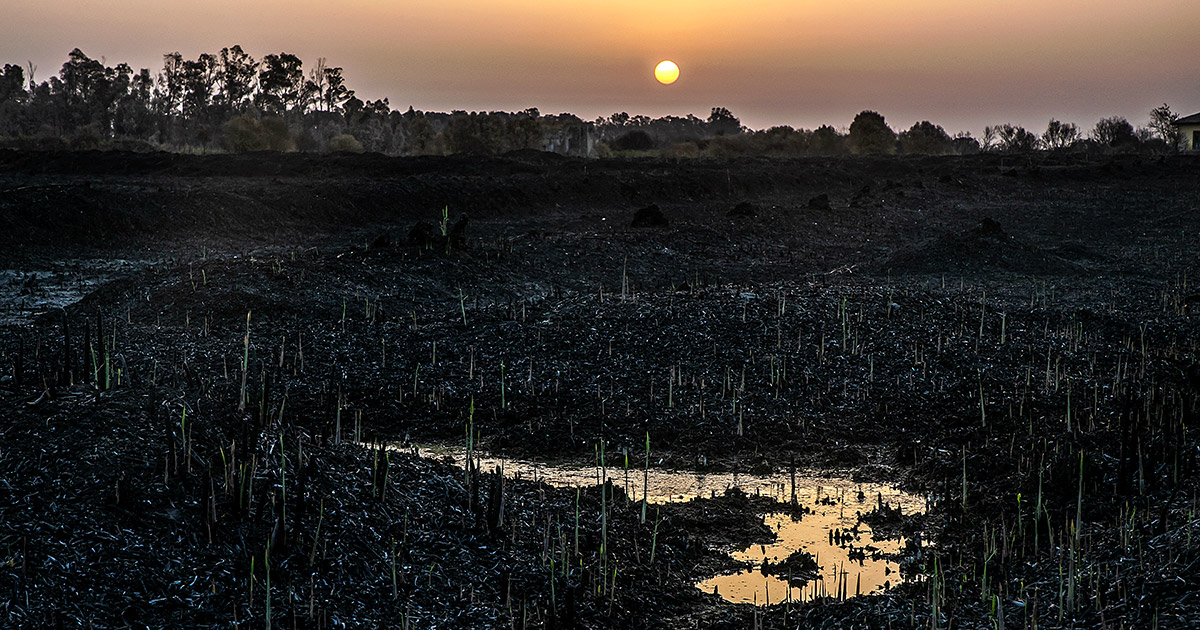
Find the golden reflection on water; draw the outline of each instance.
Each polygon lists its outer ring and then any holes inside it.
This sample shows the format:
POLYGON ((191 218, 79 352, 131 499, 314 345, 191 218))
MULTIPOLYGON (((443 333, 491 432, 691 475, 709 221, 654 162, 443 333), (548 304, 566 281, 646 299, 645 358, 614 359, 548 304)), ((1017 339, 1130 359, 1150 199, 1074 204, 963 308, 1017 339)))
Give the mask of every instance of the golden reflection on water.
MULTIPOLYGON (((681 502, 720 495, 730 488, 738 488, 748 494, 765 496, 785 503, 791 501, 812 511, 797 519, 785 512, 765 514, 764 523, 777 535, 774 542, 731 551, 731 558, 752 567, 732 574, 720 575, 699 582, 696 587, 732 602, 765 605, 787 601, 806 601, 822 597, 844 598, 876 592, 900 582, 899 565, 893 558, 907 543, 903 540, 874 540, 870 526, 859 522, 859 515, 873 510, 881 504, 900 509, 903 514, 924 513, 926 500, 886 484, 857 482, 833 477, 784 472, 762 475, 636 469, 634 461, 626 469, 624 455, 612 456, 618 466, 598 467, 561 466, 489 456, 475 457, 484 471, 501 468, 508 477, 541 481, 559 487, 591 486, 609 478, 635 502, 646 496, 651 503, 681 502), (782 575, 763 575, 762 567, 764 560, 777 565, 799 550, 813 555, 820 570, 815 578, 806 582, 797 575, 789 587, 785 569, 782 575)), ((467 457, 462 447, 419 447, 417 453, 428 458, 449 458, 462 467, 467 457)))
POLYGON ((716 576, 698 583, 697 587, 706 592, 718 594, 733 603, 752 603, 766 605, 786 600, 805 601, 820 597, 842 598, 875 592, 900 581, 898 563, 888 558, 885 554, 895 554, 903 548, 904 540, 873 540, 869 526, 859 523, 856 535, 852 534, 833 542, 830 533, 852 529, 857 520, 853 515, 844 518, 837 506, 818 506, 816 512, 795 521, 791 515, 779 513, 766 515, 763 520, 777 535, 776 542, 766 545, 754 545, 730 554, 735 560, 752 563, 753 567, 733 574, 716 576), (808 582, 795 575, 791 586, 787 583, 788 574, 764 575, 761 570, 764 560, 776 565, 798 551, 805 551, 813 556, 820 567, 817 577, 808 582))

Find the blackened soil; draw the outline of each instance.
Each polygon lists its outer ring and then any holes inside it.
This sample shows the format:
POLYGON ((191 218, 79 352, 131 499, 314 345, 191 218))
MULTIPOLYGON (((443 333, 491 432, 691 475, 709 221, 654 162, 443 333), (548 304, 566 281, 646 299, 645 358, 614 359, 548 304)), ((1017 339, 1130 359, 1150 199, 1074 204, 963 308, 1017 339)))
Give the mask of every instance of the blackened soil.
MULTIPOLYGON (((73 270, 83 278, 97 259, 125 261, 76 303, 0 328, 0 585, 3 625, 75 627, 258 626, 266 620, 295 626, 586 627, 858 627, 1189 626, 1200 622, 1200 531, 1193 532, 1197 462, 1196 280, 1200 245, 1200 159, 1193 157, 999 157, 697 161, 574 160, 529 153, 493 159, 283 155, 218 156, 0 153, 0 261, 10 271, 73 270), (737 495, 648 510, 598 486, 573 492, 462 471, 359 442, 461 441, 468 429, 491 451, 592 462, 601 440, 609 452, 641 453, 648 434, 654 465, 761 472, 790 464, 897 482, 931 497, 923 541, 904 561, 924 576, 884 596, 775 607, 760 613, 698 592, 691 584, 730 563, 720 550, 767 536, 752 500, 737 495)), ((19 285, 37 305, 39 275, 19 285)))

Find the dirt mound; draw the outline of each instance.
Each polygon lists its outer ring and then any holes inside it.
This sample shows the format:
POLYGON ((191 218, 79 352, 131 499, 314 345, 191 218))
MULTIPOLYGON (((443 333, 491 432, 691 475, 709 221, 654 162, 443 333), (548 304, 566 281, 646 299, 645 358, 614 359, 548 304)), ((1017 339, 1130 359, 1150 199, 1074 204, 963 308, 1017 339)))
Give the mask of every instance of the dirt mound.
POLYGON ((664 227, 668 226, 669 222, 657 204, 652 204, 638 210, 635 214, 629 226, 635 228, 664 227))
POLYGON ((743 201, 734 206, 727 214, 731 217, 750 218, 757 216, 758 212, 757 206, 749 202, 743 201))
POLYGON ((911 246, 904 247, 870 268, 877 273, 937 273, 954 272, 985 273, 998 271, 1036 275, 1054 275, 1082 273, 1086 271, 1086 260, 1093 257, 1085 248, 1077 245, 1072 253, 1062 247, 1048 248, 1027 243, 1005 232, 998 221, 985 217, 974 227, 963 231, 945 232, 911 246))
POLYGON ((824 193, 813 197, 808 200, 807 205, 808 208, 814 210, 830 210, 831 208, 830 199, 828 194, 824 193))

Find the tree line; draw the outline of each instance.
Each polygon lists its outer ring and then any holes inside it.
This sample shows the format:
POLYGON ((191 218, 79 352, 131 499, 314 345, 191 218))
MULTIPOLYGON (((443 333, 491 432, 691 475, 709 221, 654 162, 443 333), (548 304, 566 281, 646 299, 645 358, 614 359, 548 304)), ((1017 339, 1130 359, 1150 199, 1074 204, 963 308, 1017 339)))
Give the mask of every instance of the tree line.
POLYGON ((447 113, 393 110, 386 99, 363 101, 346 85, 342 67, 330 67, 322 57, 307 73, 300 58, 290 53, 268 54, 258 61, 236 45, 189 60, 176 52, 165 55, 162 69, 154 73, 144 68, 136 72, 126 63, 108 66, 75 48, 57 74, 39 83, 35 79, 36 67, 5 64, 0 71, 0 146, 52 149, 111 148, 137 150, 216 151, 374 151, 391 154, 499 153, 521 149, 541 149, 545 134, 585 122, 572 115, 543 116, 535 108, 513 113, 456 111, 447 113))
POLYGON ((963 154, 994 151, 1013 153, 1046 150, 1166 151, 1178 145, 1175 113, 1166 105, 1151 111, 1149 126, 1136 129, 1122 117, 1104 118, 1086 135, 1074 124, 1052 120, 1041 135, 1010 124, 988 126, 979 139, 963 132, 952 137, 940 126, 925 120, 897 133, 877 111, 861 111, 846 130, 826 125, 811 130, 780 126, 762 130, 748 130, 728 108, 714 107, 706 119, 692 115, 655 118, 618 113, 587 122, 572 114, 542 115, 535 107, 518 112, 430 112, 393 110, 387 99, 363 102, 346 84, 341 67, 330 67, 322 57, 307 73, 300 58, 290 53, 268 54, 258 61, 237 45, 190 60, 175 52, 164 55, 161 71, 134 70, 125 62, 110 67, 74 48, 57 74, 39 83, 35 79, 36 67, 5 64, 0 71, 0 146, 49 149, 116 149, 196 151, 373 151, 397 155, 468 153, 489 154, 548 147, 547 138, 583 131, 590 154, 661 155, 683 157, 751 155, 927 154, 963 154))
POLYGON ((664 128, 649 119, 621 114, 596 122, 610 137, 611 147, 618 149, 656 150, 675 156, 798 155, 884 155, 905 154, 928 155, 973 154, 984 152, 1007 153, 1027 153, 1035 151, 1114 152, 1162 153, 1176 151, 1180 140, 1178 128, 1173 124, 1179 117, 1165 104, 1151 111, 1148 125, 1136 129, 1123 117, 1102 118, 1086 135, 1076 124, 1051 119, 1041 135, 1014 124, 1001 124, 985 127, 982 137, 975 138, 968 132, 950 136, 942 126, 922 120, 899 133, 888 126, 883 115, 871 110, 860 111, 847 130, 840 130, 826 124, 812 130, 780 126, 758 131, 745 129, 736 134, 721 134, 705 139, 689 138, 686 133, 670 135, 679 125, 664 128))

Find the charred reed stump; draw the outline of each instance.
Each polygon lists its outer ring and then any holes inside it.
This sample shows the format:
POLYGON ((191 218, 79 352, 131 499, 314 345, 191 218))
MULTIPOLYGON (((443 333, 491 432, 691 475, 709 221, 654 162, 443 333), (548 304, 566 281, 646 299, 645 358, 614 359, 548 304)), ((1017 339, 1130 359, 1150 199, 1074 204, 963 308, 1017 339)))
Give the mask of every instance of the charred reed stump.
POLYGON ((468 459, 467 464, 467 499, 466 514, 469 514, 474 523, 478 523, 483 513, 480 503, 479 491, 481 474, 477 464, 468 459))
POLYGON ((567 587, 565 597, 564 611, 561 626, 564 630, 573 630, 578 627, 577 610, 577 600, 579 596, 580 585, 576 584, 572 584, 567 587))
POLYGON ((95 366, 89 367, 90 362, 89 359, 94 360, 94 350, 92 350, 91 328, 84 317, 83 327, 84 329, 84 336, 82 350, 83 377, 83 382, 94 385, 96 381, 96 373, 95 366))
POLYGON ((505 509, 505 480, 502 471, 497 467, 492 475, 491 484, 485 522, 488 532, 494 535, 499 535, 502 531, 505 509))
POLYGON ((59 384, 63 386, 69 386, 73 385, 75 372, 72 352, 69 319, 67 312, 64 308, 62 311, 62 330, 63 338, 62 361, 62 371, 59 376, 59 384))
POLYGON ((301 531, 309 507, 306 492, 309 479, 309 468, 305 462, 307 458, 298 445, 297 452, 297 459, 293 466, 294 471, 291 484, 290 496, 294 497, 292 509, 288 511, 291 515, 292 529, 297 532, 301 531))
POLYGON ((1118 463, 1116 492, 1120 496, 1129 497, 1133 492, 1135 479, 1139 463, 1133 459, 1139 456, 1139 444, 1142 432, 1142 421, 1138 410, 1141 406, 1141 397, 1132 393, 1127 393, 1119 417, 1119 432, 1121 436, 1119 443, 1118 463))
POLYGON ((257 417, 259 427, 263 428, 267 426, 269 422, 270 408, 270 401, 272 382, 272 375, 268 367, 268 363, 264 361, 260 361, 260 369, 261 381, 260 398, 257 417))
POLYGON ((102 312, 97 308, 95 326, 98 350, 95 354, 96 370, 95 377, 98 384, 100 383, 100 373, 104 368, 107 363, 107 350, 104 333, 102 312))
POLYGON ((130 509, 136 506, 132 496, 133 490, 132 484, 127 473, 123 471, 120 474, 115 484, 114 490, 113 503, 114 506, 125 509, 130 509))
POLYGON ((386 486, 389 476, 390 458, 385 446, 381 445, 373 449, 373 493, 382 501, 386 495, 386 486))
POLYGON ((212 479, 211 469, 207 470, 207 488, 202 488, 200 494, 200 503, 199 508, 201 517, 199 521, 202 525, 202 530, 197 539, 206 539, 209 545, 212 545, 216 521, 215 516, 215 486, 212 479))
POLYGON ((24 345, 23 338, 19 338, 17 351, 13 359, 13 379, 14 391, 19 391, 23 388, 24 360, 24 345))

